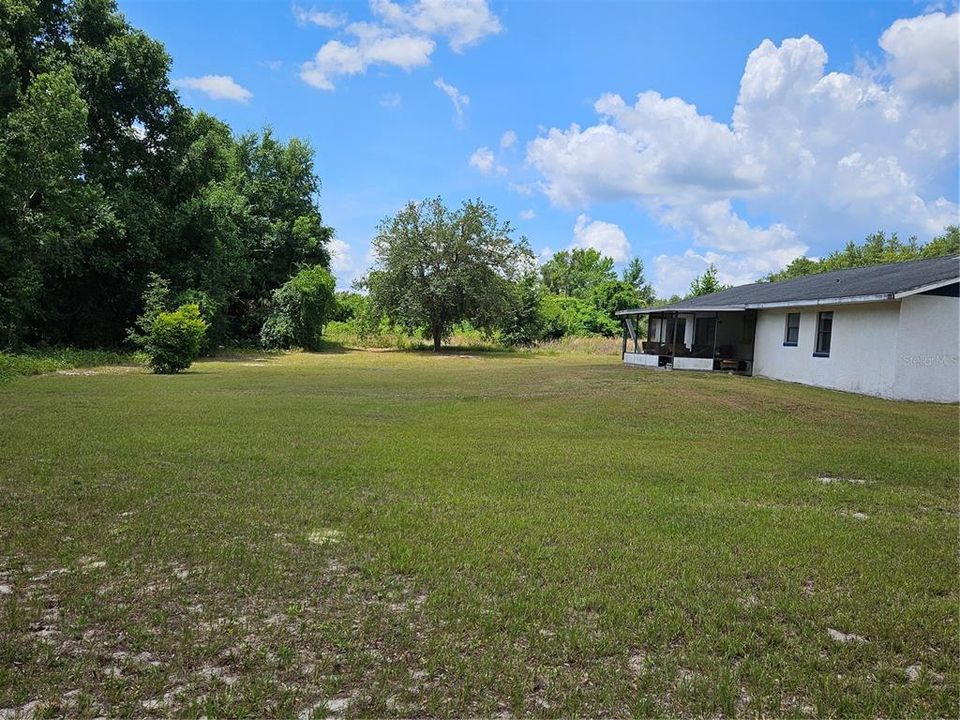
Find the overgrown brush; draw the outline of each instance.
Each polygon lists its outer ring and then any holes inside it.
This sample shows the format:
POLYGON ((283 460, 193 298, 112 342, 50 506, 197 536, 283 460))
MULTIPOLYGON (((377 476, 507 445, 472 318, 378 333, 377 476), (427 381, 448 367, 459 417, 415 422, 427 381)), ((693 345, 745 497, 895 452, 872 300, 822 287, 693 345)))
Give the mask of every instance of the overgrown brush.
POLYGON ((63 370, 110 365, 125 365, 142 364, 143 358, 139 353, 127 353, 105 350, 91 350, 68 348, 48 348, 44 349, 30 349, 15 353, 0 352, 0 382, 6 382, 16 377, 35 375, 63 370))

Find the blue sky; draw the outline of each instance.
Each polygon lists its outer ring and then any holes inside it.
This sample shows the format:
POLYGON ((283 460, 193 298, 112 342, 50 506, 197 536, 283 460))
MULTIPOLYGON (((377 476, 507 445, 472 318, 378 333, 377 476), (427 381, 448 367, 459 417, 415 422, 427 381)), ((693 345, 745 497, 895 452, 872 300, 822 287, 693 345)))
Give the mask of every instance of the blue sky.
POLYGON ((173 59, 172 75, 186 104, 209 111, 242 131, 270 125, 281 135, 306 137, 315 149, 324 218, 337 232, 335 268, 341 288, 366 269, 376 224, 407 201, 440 194, 451 205, 473 196, 492 202, 540 254, 585 244, 600 248, 620 262, 639 255, 661 293, 681 292, 712 261, 726 282, 746 282, 777 268, 799 253, 819 255, 880 228, 926 239, 948 222, 957 222, 957 17, 955 7, 899 2, 800 3, 496 2, 477 0, 349 3, 120 0, 128 20, 165 44, 173 59))

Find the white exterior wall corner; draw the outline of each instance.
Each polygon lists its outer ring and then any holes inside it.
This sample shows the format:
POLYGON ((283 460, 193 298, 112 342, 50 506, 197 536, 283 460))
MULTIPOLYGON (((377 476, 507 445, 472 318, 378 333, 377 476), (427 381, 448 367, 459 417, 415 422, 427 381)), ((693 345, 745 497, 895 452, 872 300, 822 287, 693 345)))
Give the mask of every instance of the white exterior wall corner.
POLYGON ((899 399, 953 403, 960 402, 960 298, 931 295, 912 295, 901 300, 896 351, 894 384, 892 396, 899 399))
POLYGON ((765 309, 758 310, 753 375, 840 390, 889 398, 897 397, 895 386, 898 334, 900 323, 900 302, 850 305, 765 309), (818 312, 833 311, 832 339, 830 357, 814 357, 818 312), (783 346, 787 312, 799 312, 801 316, 798 345, 794 347, 783 346))

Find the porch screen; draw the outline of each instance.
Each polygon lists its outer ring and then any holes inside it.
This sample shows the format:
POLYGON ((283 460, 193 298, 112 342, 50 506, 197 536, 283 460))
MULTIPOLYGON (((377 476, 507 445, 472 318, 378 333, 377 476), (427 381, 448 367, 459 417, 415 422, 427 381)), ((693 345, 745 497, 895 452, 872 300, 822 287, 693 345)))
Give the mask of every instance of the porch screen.
POLYGON ((716 318, 697 318, 695 322, 694 337, 694 344, 697 346, 713 346, 716 329, 716 318))

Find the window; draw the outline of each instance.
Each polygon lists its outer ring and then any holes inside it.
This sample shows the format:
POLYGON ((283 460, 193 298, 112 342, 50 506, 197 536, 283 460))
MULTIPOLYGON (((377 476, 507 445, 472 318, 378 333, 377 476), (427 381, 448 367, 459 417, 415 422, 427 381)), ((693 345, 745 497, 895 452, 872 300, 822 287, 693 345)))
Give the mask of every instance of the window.
POLYGON ((832 326, 833 312, 819 312, 818 317, 816 343, 814 357, 829 357, 831 345, 832 326))
POLYGON ((786 317, 784 341, 783 346, 798 346, 800 322, 800 313, 787 313, 786 317))

